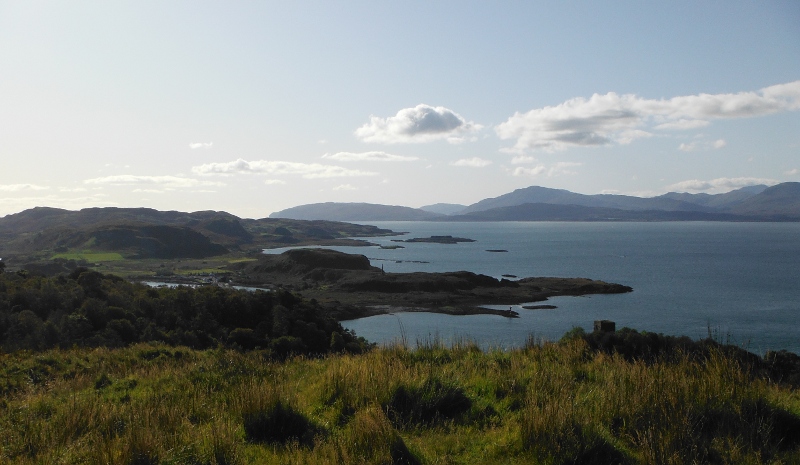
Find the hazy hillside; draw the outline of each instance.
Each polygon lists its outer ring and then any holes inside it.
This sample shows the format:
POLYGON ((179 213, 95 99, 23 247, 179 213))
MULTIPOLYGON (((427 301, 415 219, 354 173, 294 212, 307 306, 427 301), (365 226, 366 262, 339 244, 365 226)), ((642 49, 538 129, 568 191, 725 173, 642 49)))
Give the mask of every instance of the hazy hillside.
POLYGON ((764 191, 768 187, 765 185, 758 185, 756 186, 749 186, 725 193, 721 194, 713 194, 700 193, 696 194, 671 192, 658 197, 682 201, 719 209, 728 209, 764 191))
POLYGON ((518 189, 510 193, 480 201, 465 208, 460 214, 464 214, 496 208, 513 206, 531 203, 538 203, 564 205, 576 205, 588 207, 617 208, 625 210, 657 210, 680 211, 709 211, 706 207, 697 204, 664 197, 644 198, 631 196, 603 194, 591 195, 580 194, 560 189, 553 189, 536 186, 518 189))
POLYGON ((303 220, 365 221, 412 221, 429 220, 439 218, 443 215, 409 207, 362 203, 342 203, 329 202, 303 205, 272 213, 269 218, 285 218, 303 220))
POLYGON ((626 210, 614 208, 592 207, 577 205, 565 205, 542 203, 527 203, 527 204, 502 207, 460 215, 449 216, 446 221, 753 221, 754 218, 724 213, 693 211, 647 210, 626 210))
POLYGON ((466 205, 459 204, 443 203, 435 203, 437 204, 428 205, 420 207, 420 210, 428 211, 429 212, 447 215, 452 215, 461 213, 466 207, 466 205))
POLYGON ((585 195, 564 190, 533 186, 516 190, 497 197, 485 199, 468 206, 444 203, 428 205, 417 209, 407 207, 362 203, 325 203, 304 205, 273 213, 269 218, 320 219, 342 221, 589 221, 611 220, 632 221, 795 221, 800 219, 800 183, 784 183, 769 188, 763 185, 746 187, 722 194, 696 194, 672 192, 652 198, 607 194, 585 195))
POLYGON ((747 214, 763 216, 783 217, 796 219, 800 219, 800 183, 796 182, 787 182, 770 187, 765 189, 760 193, 749 198, 729 209, 733 212, 739 214, 747 214))

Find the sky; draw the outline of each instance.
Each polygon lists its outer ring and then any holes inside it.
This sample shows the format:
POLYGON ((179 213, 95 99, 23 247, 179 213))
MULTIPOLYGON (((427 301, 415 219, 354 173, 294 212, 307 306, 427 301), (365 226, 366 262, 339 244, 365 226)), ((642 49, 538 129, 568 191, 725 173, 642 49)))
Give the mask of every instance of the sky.
POLYGON ((223 210, 246 218, 262 218, 285 208, 317 202, 364 202, 417 207, 437 203, 469 204, 534 185, 588 194, 611 193, 653 197, 667 192, 720 193, 749 185, 800 181, 800 1, 782 1, 470 1, 123 1, 0 1, 0 216, 39 206, 73 209, 110 206, 186 211, 223 210))

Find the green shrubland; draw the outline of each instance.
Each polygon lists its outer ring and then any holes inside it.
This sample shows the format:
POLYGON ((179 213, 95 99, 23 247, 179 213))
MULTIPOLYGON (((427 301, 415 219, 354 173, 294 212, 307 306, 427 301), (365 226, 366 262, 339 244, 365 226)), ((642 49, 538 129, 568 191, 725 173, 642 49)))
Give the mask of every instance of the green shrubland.
POLYGON ((325 315, 331 310, 289 292, 244 292, 214 287, 154 289, 84 269, 67 276, 48 278, 4 273, 0 283, 0 463, 19 464, 341 464, 429 464, 516 463, 569 464, 800 463, 800 356, 783 351, 758 356, 734 346, 630 330, 587 333, 577 327, 558 342, 532 343, 521 349, 484 351, 469 342, 446 347, 434 340, 413 349, 402 345, 374 348, 325 315))
POLYGON ((587 334, 510 351, 482 351, 470 343, 447 348, 433 343, 413 350, 402 346, 377 348, 363 354, 337 354, 276 360, 266 348, 247 351, 222 348, 199 350, 155 344, 138 344, 124 348, 78 348, 4 354, 0 360, 0 375, 11 386, 0 402, 0 463, 38 463, 189 464, 300 463, 427 464, 482 463, 608 464, 617 463, 798 463, 800 459, 800 395, 795 384, 773 381, 765 361, 710 342, 669 349, 657 357, 611 352, 592 347, 587 334))

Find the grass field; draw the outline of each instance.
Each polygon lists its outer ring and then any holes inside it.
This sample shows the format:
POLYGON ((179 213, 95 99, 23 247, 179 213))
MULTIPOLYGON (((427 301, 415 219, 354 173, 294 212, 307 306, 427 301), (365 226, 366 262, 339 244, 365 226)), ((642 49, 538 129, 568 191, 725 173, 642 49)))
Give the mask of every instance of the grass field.
POLYGON ((433 344, 412 351, 401 346, 377 349, 360 356, 337 355, 318 359, 268 360, 261 351, 198 350, 143 344, 123 349, 76 349, 32 354, 23 352, 0 355, 0 463, 228 464, 263 463, 461 464, 484 463, 604 464, 619 463, 685 464, 690 463, 800 463, 800 392, 752 375, 734 359, 714 350, 704 359, 677 354, 668 360, 647 363, 592 351, 582 339, 515 350, 483 352, 469 343, 449 349, 433 344))
POLYGON ((55 254, 50 258, 55 259, 59 259, 74 260, 78 261, 83 260, 93 263, 98 262, 103 262, 120 261, 125 259, 120 253, 111 253, 75 252, 70 253, 59 253, 55 254))

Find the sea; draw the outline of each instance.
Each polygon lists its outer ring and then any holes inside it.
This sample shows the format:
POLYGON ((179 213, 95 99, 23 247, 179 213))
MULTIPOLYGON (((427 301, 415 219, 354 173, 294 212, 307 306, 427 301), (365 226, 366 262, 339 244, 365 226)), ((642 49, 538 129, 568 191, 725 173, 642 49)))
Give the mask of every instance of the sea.
MULTIPOLYGON (((417 344, 474 342, 486 350, 521 347, 530 341, 555 341, 576 326, 591 331, 595 320, 613 320, 617 327, 699 339, 711 336, 723 343, 734 344, 758 354, 783 349, 800 354, 800 223, 654 222, 487 222, 465 223, 420 222, 368 222, 379 227, 407 233, 401 236, 369 238, 371 242, 386 246, 402 245, 395 250, 376 247, 328 247, 336 250, 366 255, 373 265, 390 272, 436 272, 465 270, 497 277, 583 277, 632 286, 633 292, 625 294, 551 298, 547 303, 558 308, 546 310, 523 310, 524 302, 510 307, 519 313, 519 319, 492 315, 453 316, 433 313, 400 312, 341 322, 345 327, 377 344, 417 344), (475 240, 456 244, 422 243, 399 243, 392 240, 447 235, 475 240)), ((279 253, 286 249, 273 249, 268 253, 279 253)), ((485 305, 492 309, 509 307, 485 305)))

